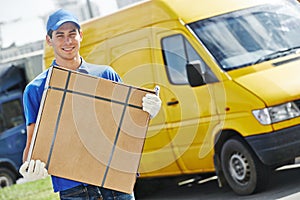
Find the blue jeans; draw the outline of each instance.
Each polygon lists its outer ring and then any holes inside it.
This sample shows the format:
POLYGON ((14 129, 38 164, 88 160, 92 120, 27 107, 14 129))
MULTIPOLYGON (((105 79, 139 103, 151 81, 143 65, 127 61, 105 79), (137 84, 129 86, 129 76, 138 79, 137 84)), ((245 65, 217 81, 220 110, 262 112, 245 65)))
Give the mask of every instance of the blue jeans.
POLYGON ((61 190, 59 194, 61 200, 135 200, 134 195, 121 192, 100 187, 90 185, 86 186, 81 185, 70 189, 62 191, 61 190))

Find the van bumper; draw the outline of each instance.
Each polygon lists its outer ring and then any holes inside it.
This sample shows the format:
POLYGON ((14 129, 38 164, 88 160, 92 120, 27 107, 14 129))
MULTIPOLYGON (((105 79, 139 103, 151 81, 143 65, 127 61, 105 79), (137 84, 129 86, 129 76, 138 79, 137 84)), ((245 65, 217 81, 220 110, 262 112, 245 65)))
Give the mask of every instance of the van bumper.
POLYGON ((287 161, 294 159, 300 155, 300 125, 299 125, 281 130, 274 132, 259 135, 251 136, 245 138, 256 154, 263 163, 270 166, 275 165, 282 164, 287 161))

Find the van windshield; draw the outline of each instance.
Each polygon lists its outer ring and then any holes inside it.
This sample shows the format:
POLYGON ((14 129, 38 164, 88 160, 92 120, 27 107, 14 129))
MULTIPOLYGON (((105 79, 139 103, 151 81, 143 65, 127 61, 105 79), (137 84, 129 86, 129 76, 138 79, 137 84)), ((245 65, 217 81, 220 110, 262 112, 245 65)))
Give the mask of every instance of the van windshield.
POLYGON ((300 48, 300 39, 299 35, 300 31, 300 3, 284 0, 277 2, 250 8, 191 23, 189 26, 213 56, 223 70, 227 71, 255 64, 297 52, 300 48))

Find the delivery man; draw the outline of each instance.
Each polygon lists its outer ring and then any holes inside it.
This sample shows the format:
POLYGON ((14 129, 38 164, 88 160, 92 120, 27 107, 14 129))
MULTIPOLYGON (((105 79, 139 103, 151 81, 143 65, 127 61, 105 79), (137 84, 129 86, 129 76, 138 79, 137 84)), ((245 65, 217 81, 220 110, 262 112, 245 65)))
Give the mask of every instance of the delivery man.
MULTIPOLYGON (((59 66, 84 73, 107 79, 118 82, 122 81, 121 80, 118 74, 109 66, 97 65, 85 62, 79 53, 80 46, 83 36, 80 25, 76 17, 71 13, 65 10, 61 9, 48 16, 46 41, 48 45, 52 46, 55 58, 53 61, 52 65, 59 66)), ((24 162, 19 171, 23 176, 25 180, 31 181, 43 178, 48 175, 47 170, 44 163, 38 160, 26 161, 33 133, 44 88, 48 70, 45 70, 32 81, 25 88, 23 100, 27 129, 27 141, 23 157, 24 162)), ((59 192, 60 199, 64 200, 79 199, 89 199, 91 200, 98 199, 111 200, 109 199, 130 200, 134 199, 134 194, 128 194, 121 192, 87 184, 54 176, 51 175, 54 192, 59 192)), ((143 98, 143 110, 149 113, 151 118, 155 117, 159 111, 161 106, 161 101, 158 95, 150 94, 146 94, 143 98)))

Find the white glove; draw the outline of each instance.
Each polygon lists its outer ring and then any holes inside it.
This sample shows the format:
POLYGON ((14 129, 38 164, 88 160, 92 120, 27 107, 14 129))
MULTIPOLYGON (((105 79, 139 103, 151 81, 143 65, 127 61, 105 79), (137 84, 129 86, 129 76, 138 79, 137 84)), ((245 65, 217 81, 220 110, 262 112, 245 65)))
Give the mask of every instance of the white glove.
POLYGON ((156 86, 155 88, 156 94, 147 93, 142 99, 143 110, 149 113, 150 115, 150 119, 154 118, 158 113, 161 107, 161 99, 159 97, 159 90, 160 90, 159 86, 156 86))
POLYGON ((45 163, 40 161, 41 160, 31 160, 30 162, 26 161, 23 163, 19 170, 20 174, 23 176, 26 181, 33 181, 37 180, 42 179, 48 176, 48 173, 46 168, 45 167, 45 163))

